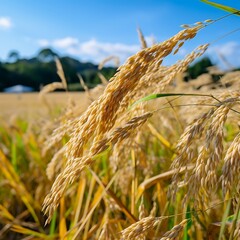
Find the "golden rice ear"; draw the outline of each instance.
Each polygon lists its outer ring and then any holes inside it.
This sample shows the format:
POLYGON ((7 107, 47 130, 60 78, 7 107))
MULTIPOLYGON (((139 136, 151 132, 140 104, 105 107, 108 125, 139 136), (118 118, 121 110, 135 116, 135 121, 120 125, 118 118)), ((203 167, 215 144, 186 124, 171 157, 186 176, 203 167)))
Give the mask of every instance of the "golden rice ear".
POLYGON ((80 83, 84 90, 84 91, 88 93, 89 91, 89 90, 82 77, 80 73, 77 74, 77 75, 79 79, 80 83))
POLYGON ((222 182, 222 186, 224 195, 229 194, 233 195, 233 196, 237 193, 239 185, 240 167, 239 163, 240 155, 240 132, 234 139, 230 146, 229 147, 225 155, 223 169, 223 173, 221 177, 222 182))
POLYGON ((47 93, 52 92, 55 90, 60 89, 65 89, 65 87, 62 82, 54 82, 49 84, 48 84, 43 87, 40 92, 40 96, 42 96, 47 93))
POLYGON ((90 100, 93 101, 93 98, 90 91, 88 87, 85 83, 80 73, 77 73, 77 77, 79 78, 80 84, 84 90, 90 100))
POLYGON ((97 72, 98 76, 100 79, 103 85, 107 85, 108 83, 107 79, 104 77, 104 75, 99 72, 98 73, 97 72))
POLYGON ((113 61, 116 67, 119 67, 120 63, 120 61, 119 57, 112 55, 110 56, 109 56, 104 59, 100 62, 98 66, 98 70, 101 70, 107 62, 112 61, 113 61))
POLYGON ((44 103, 50 111, 51 108, 46 98, 46 94, 54 91, 58 89, 65 89, 65 87, 62 82, 55 82, 48 84, 43 87, 40 91, 39 93, 39 97, 40 101, 44 103))
POLYGON ((57 69, 57 73, 60 78, 62 82, 62 84, 65 90, 67 90, 67 81, 63 70, 62 65, 60 61, 56 56, 55 59, 57 69))
POLYGON ((121 239, 131 240, 134 239, 140 239, 145 236, 148 232, 157 227, 160 221, 167 218, 168 217, 146 217, 142 219, 131 225, 127 228, 122 231, 121 234, 121 239))
POLYGON ((141 47, 142 49, 147 48, 147 44, 142 32, 140 28, 138 27, 137 29, 139 40, 141 44, 141 47))
MULTIPOLYGON (((59 204, 59 202, 69 184, 70 184, 77 180, 82 170, 86 167, 93 163, 94 160, 103 152, 109 149, 114 145, 119 142, 128 137, 135 132, 137 128, 144 124, 152 115, 152 113, 147 113, 140 116, 136 117, 132 119, 128 122, 122 127, 116 128, 108 137, 93 143, 93 144, 89 151, 88 155, 84 156, 80 158, 71 159, 71 161, 67 163, 65 168, 57 177, 52 187, 50 193, 46 197, 43 204, 43 209, 44 213, 49 215, 48 219, 47 219, 46 223, 49 223, 54 212, 59 204)), ((48 171, 50 172, 51 167, 48 171)), ((54 162, 51 163, 54 164, 54 162)))
MULTIPOLYGON (((237 102, 238 96, 233 97, 225 94, 221 95, 222 101, 218 100, 218 103, 207 112, 194 121, 186 128, 179 141, 176 149, 178 154, 177 155, 173 162, 172 167, 178 173, 174 175, 170 192, 171 196, 175 196, 179 181, 179 176, 180 168, 191 163, 195 165, 192 170, 186 172, 184 180, 188 187, 185 199, 186 200, 193 198, 200 203, 201 202, 205 202, 207 198, 216 188, 218 180, 217 173, 219 169, 220 162, 223 156, 223 152, 224 148, 223 144, 224 136, 223 134, 224 126, 230 111, 237 102), (199 138, 198 145, 194 141, 199 138)), ((227 176, 226 172, 227 166, 226 164, 225 171, 225 176, 227 176)), ((226 180, 224 184, 229 185, 226 180)))
POLYGON ((64 153, 65 151, 65 147, 63 147, 55 153, 51 161, 48 163, 46 171, 47 176, 49 180, 53 180, 54 176, 59 172, 63 164, 64 153))
POLYGON ((164 234, 163 237, 160 238, 160 240, 173 240, 181 236, 178 235, 180 235, 184 228, 184 227, 188 221, 189 220, 184 219, 186 220, 183 220, 182 222, 175 226, 169 231, 164 234))

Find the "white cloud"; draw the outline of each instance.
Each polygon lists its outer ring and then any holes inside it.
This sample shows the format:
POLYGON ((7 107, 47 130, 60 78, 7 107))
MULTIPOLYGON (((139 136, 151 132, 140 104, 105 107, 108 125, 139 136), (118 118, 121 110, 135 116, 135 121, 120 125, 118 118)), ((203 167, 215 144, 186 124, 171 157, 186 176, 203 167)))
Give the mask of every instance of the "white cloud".
POLYGON ((231 56, 239 53, 240 51, 240 44, 237 42, 233 41, 220 45, 218 45, 212 48, 215 50, 215 51, 220 53, 226 56, 231 56))
POLYGON ((43 47, 50 46, 48 47, 53 47, 60 50, 64 52, 78 57, 85 61, 91 61, 97 63, 101 62, 105 58, 111 55, 119 56, 121 62, 124 62, 127 58, 135 53, 140 50, 140 46, 137 44, 131 44, 133 45, 128 44, 118 43, 100 42, 95 39, 91 39, 84 42, 80 42, 77 38, 67 37, 66 38, 58 39, 51 41, 44 39, 38 41, 38 44, 43 47))
MULTIPOLYGON (((235 41, 230 41, 223 44, 221 44, 210 47, 208 51, 207 52, 208 54, 219 62, 221 59, 221 55, 222 56, 233 66, 238 67, 240 66, 240 43, 235 41), (220 55, 220 59, 219 59, 219 55, 220 55)), ((224 69, 224 66, 220 66, 223 67, 224 69)), ((220 63, 222 62, 220 61, 220 63)))
POLYGON ((77 46, 79 43, 78 39, 70 37, 66 37, 66 38, 54 40, 53 42, 53 46, 58 48, 62 48, 64 49, 77 46))
POLYGON ((10 19, 11 18, 5 17, 0 17, 0 28, 4 29, 8 29, 12 27, 12 23, 10 19))
POLYGON ((42 47, 46 47, 50 45, 50 42, 48 40, 44 39, 40 39, 39 41, 38 39, 38 43, 37 41, 38 45, 40 45, 42 47))

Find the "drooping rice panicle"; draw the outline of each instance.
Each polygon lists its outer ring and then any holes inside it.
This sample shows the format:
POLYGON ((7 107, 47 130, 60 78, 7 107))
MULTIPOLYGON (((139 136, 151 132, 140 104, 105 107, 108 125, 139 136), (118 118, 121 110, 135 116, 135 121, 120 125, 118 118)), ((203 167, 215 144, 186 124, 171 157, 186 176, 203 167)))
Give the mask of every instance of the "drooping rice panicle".
POLYGON ((238 134, 233 141, 229 147, 227 151, 224 159, 223 172, 221 179, 222 181, 222 186, 224 194, 228 192, 233 194, 234 195, 235 194, 237 189, 240 187, 239 183, 240 173, 240 166, 239 162, 240 156, 240 134, 238 134))
POLYGON ((138 35, 141 45, 141 47, 142 49, 147 48, 147 44, 143 34, 140 28, 137 28, 138 35))
POLYGON ((100 140, 93 145, 90 149, 88 154, 80 158, 76 159, 66 166, 64 170, 58 175, 52 187, 50 192, 45 199, 43 205, 43 211, 49 214, 49 218, 47 220, 48 223, 54 211, 57 207, 59 203, 60 199, 65 191, 68 185, 72 183, 77 179, 78 179, 81 172, 85 167, 89 165, 94 161, 94 157, 108 149, 117 143, 122 141, 123 139, 128 138, 132 134, 152 116, 152 113, 147 113, 143 115, 133 118, 122 127, 116 128, 107 138, 100 140))
POLYGON ((131 225, 127 228, 122 231, 121 234, 122 238, 121 239, 131 240, 134 239, 138 239, 144 235, 149 231, 153 229, 158 225, 160 221, 166 218, 167 217, 146 217, 131 225))
POLYGON ((164 234, 163 237, 160 238, 160 240, 169 240, 173 239, 171 240, 177 239, 183 230, 183 229, 186 224, 188 220, 184 219, 186 220, 183 220, 182 222, 175 226, 169 231, 164 234))

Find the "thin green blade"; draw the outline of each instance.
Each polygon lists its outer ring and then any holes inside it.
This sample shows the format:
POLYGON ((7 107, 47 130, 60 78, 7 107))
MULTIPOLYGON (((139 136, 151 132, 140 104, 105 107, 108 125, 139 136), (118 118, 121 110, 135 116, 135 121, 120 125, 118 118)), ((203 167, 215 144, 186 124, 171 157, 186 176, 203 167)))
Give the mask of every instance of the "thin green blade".
POLYGON ((221 240, 224 235, 224 233, 227 221, 228 216, 230 211, 231 203, 231 199, 229 199, 227 203, 227 205, 225 211, 224 211, 222 219, 221 224, 220 232, 218 240, 221 240))
POLYGON ((202 96, 209 97, 209 95, 203 94, 193 94, 189 93, 191 94, 177 93, 164 93, 160 94, 151 94, 147 96, 140 99, 134 103, 130 106, 130 109, 134 107, 136 105, 142 102, 143 102, 159 98, 167 97, 176 96, 202 96))
POLYGON ((227 6, 217 3, 206 0, 200 0, 203 2, 212 6, 220 9, 231 13, 236 15, 240 16, 240 10, 227 6))
POLYGON ((188 221, 184 228, 183 240, 190 240, 189 231, 191 229, 192 225, 192 219, 191 219, 192 217, 191 210, 188 204, 187 209, 187 211, 185 215, 185 217, 188 221))

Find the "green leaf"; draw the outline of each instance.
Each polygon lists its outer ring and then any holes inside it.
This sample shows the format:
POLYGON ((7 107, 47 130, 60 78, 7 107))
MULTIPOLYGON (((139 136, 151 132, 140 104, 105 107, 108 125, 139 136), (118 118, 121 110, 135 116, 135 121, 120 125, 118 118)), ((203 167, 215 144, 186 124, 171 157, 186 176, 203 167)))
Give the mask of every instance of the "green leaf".
POLYGON ((218 240, 221 240, 224 234, 225 229, 227 221, 228 216, 230 211, 231 203, 231 199, 229 199, 227 203, 227 205, 222 218, 220 232, 218 240))
POLYGON ((53 236, 55 233, 56 227, 57 215, 57 211, 55 210, 51 221, 50 228, 50 233, 49 231, 50 236, 53 236))
POLYGON ((12 165, 14 169, 16 172, 18 171, 17 166, 17 150, 16 143, 13 141, 11 145, 11 159, 12 165))
POLYGON ((210 95, 202 94, 192 94, 176 93, 163 93, 161 94, 152 94, 140 99, 140 100, 137 101, 130 106, 130 109, 134 107, 136 105, 142 102, 151 100, 159 98, 174 96, 200 96, 211 97, 210 95))
POLYGON ((240 16, 240 10, 227 6, 217 3, 206 0, 200 0, 203 2, 212 6, 220 9, 231 13, 236 15, 240 16))
POLYGON ((188 221, 185 227, 184 226, 184 231, 183 240, 190 240, 190 237, 188 233, 192 226, 192 222, 191 217, 192 217, 191 215, 191 211, 189 205, 187 207, 186 215, 185 213, 185 218, 189 220, 188 221))

